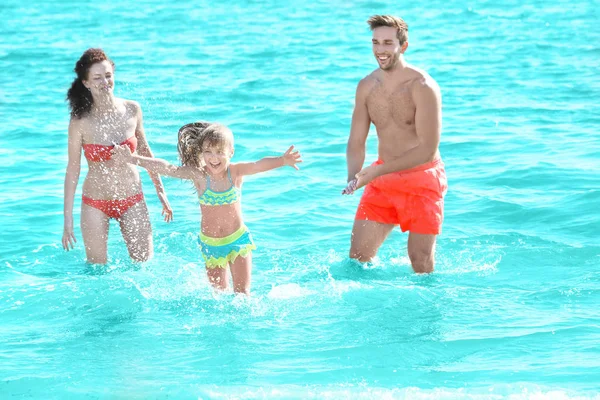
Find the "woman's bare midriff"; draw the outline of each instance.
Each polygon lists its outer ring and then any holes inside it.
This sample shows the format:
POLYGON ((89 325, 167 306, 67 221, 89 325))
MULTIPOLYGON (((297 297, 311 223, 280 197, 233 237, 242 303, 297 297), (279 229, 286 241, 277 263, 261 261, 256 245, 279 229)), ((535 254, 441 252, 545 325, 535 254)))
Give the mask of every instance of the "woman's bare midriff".
POLYGON ((142 187, 138 170, 134 165, 129 164, 119 165, 110 160, 101 162, 88 162, 89 169, 83 184, 83 195, 96 200, 107 200, 124 199, 142 192, 142 187))

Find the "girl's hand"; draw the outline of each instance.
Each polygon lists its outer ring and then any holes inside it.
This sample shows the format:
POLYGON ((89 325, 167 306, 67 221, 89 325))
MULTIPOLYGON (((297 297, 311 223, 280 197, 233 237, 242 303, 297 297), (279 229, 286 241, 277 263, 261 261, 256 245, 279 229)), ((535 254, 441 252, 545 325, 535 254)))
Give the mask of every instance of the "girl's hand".
POLYGON ((111 151, 111 158, 115 161, 120 164, 125 164, 129 162, 130 162, 132 154, 131 150, 128 146, 124 145, 116 145, 111 151))
POLYGON ((299 167, 295 164, 303 162, 300 155, 299 151, 292 151, 294 150, 294 146, 292 145, 284 154, 282 157, 284 164, 284 166, 290 166, 296 169, 297 170, 299 170, 299 167))
POLYGON ((173 212, 169 203, 167 199, 167 197, 165 193, 159 193, 158 196, 162 204, 162 210, 161 214, 164 218, 165 222, 171 222, 173 219, 173 212))
POLYGON ((67 251, 74 248, 74 244, 76 243, 76 239, 74 235, 73 226, 71 225, 66 225, 65 224, 62 238, 62 242, 63 248, 67 251))

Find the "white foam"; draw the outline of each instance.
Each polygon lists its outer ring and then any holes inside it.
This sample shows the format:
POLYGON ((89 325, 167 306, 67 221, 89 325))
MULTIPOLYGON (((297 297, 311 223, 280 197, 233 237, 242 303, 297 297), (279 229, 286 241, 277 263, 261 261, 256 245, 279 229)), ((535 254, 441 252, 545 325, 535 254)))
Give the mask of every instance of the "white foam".
POLYGON ((305 297, 315 294, 317 292, 301 287, 300 285, 293 283, 276 286, 275 285, 267 295, 268 298, 273 299, 287 299, 305 297))

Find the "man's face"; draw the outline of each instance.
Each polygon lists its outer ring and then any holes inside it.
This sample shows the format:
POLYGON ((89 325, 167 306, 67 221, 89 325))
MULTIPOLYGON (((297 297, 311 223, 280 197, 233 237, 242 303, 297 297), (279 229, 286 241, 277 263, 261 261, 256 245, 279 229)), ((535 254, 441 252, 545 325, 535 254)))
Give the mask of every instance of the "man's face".
POLYGON ((407 42, 401 46, 397 35, 397 29, 393 27, 377 27, 372 32, 372 43, 374 55, 381 69, 385 70, 389 70, 395 67, 401 55, 405 50, 407 46, 407 42))

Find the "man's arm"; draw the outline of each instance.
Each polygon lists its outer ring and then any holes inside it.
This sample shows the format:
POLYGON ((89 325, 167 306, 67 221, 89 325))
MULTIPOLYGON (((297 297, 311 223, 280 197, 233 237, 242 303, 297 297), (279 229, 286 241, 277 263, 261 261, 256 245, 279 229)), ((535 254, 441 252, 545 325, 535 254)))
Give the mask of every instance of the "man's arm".
POLYGON ((371 121, 368 111, 366 101, 368 93, 368 88, 369 84, 366 77, 358 83, 355 98, 355 104, 352 117, 351 129, 346 152, 347 160, 348 182, 352 181, 357 173, 362 169, 365 158, 365 145, 368 134, 371 121))
POLYGON ((382 164, 378 166, 376 175, 379 176, 389 173, 403 170, 411 168, 427 162, 432 159, 438 150, 440 139, 442 123, 441 100, 441 95, 438 85, 430 78, 418 83, 414 89, 413 96, 416 108, 415 119, 415 125, 417 137, 419 141, 419 145, 412 149, 406 152, 400 157, 382 164))

